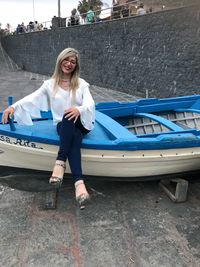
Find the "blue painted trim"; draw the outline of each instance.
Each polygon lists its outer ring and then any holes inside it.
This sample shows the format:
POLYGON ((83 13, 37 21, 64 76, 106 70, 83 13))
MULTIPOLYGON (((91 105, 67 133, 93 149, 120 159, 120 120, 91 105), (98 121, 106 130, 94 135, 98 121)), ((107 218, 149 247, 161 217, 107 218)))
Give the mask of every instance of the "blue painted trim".
POLYGON ((200 100, 200 95, 193 95, 189 96, 185 96, 170 98, 159 98, 161 99, 155 98, 142 99, 126 102, 100 102, 96 103, 96 109, 101 111, 103 109, 109 109, 121 107, 140 107, 145 106, 160 105, 173 103, 173 104, 186 102, 184 103, 187 105, 188 103, 188 106, 194 105, 196 101, 200 100))
POLYGON ((122 106, 124 107, 120 107, 116 108, 117 107, 110 108, 106 108, 105 110, 105 108, 98 110, 101 112, 112 118, 115 117, 115 118, 119 117, 128 116, 133 116, 136 112, 136 107, 130 106, 122 106))
POLYGON ((88 149, 94 149, 98 150, 99 149, 104 150, 102 149, 109 150, 123 150, 132 151, 149 150, 170 149, 182 148, 195 147, 200 147, 200 138, 194 135, 189 133, 185 134, 184 133, 180 134, 176 134, 164 135, 160 135, 156 138, 149 138, 127 139, 126 140, 122 139, 117 139, 114 141, 99 143, 95 143, 97 144, 92 143, 91 140, 83 140, 82 147, 88 149))
POLYGON ((190 106, 194 103, 190 101, 184 101, 178 102, 176 101, 168 103, 162 103, 160 100, 160 102, 156 104, 148 105, 138 106, 137 109, 137 113, 152 113, 164 111, 174 110, 174 108, 178 109, 179 108, 190 108, 190 106))
MULTIPOLYGON (((141 150, 169 149, 174 148, 195 147, 200 146, 200 136, 199 138, 200 132, 196 132, 196 136, 194 131, 186 133, 182 132, 181 133, 173 132, 169 134, 161 134, 156 137, 150 137, 134 138, 133 135, 130 137, 122 138, 120 137, 113 140, 101 140, 103 141, 96 140, 92 140, 85 138, 83 139, 82 146, 83 148, 92 149, 118 150, 126 150, 130 151, 141 150)), ((58 145, 59 143, 58 138, 57 140, 48 138, 34 136, 26 134, 20 134, 16 132, 15 133, 7 130, 0 130, 0 135, 3 135, 25 140, 32 142, 37 142, 43 144, 58 145)))
MULTIPOLYGON (((16 131, 16 128, 14 124, 14 117, 11 117, 13 118, 8 117, 8 122, 10 126, 11 131, 16 131)), ((12 96, 8 96, 8 104, 10 107, 13 103, 13 97, 12 96)))
POLYGON ((136 101, 128 102, 109 102, 97 103, 96 105, 96 109, 111 117, 118 117, 123 115, 121 114, 128 116, 128 115, 132 115, 136 113, 153 113, 165 111, 174 110, 174 106, 176 109, 183 108, 187 109, 189 108, 199 101, 200 101, 200 95, 195 95, 191 96, 188 96, 172 98, 156 99, 157 98, 149 99, 141 99, 136 101))
MULTIPOLYGON (((143 99, 131 102, 121 102, 101 103, 96 105, 97 110, 96 113, 96 122, 98 130, 93 136, 91 133, 91 140, 89 136, 83 139, 82 147, 89 149, 121 150, 127 150, 131 151, 140 150, 149 150, 193 147, 200 147, 200 131, 194 130, 184 130, 179 126, 171 122, 166 119, 153 114, 146 113, 146 111, 151 112, 158 112, 168 110, 174 110, 174 107, 190 112, 196 109, 191 109, 200 98, 200 95, 165 99, 143 99), (138 136, 134 135, 114 120, 111 117, 130 116, 137 116, 145 116, 154 120, 162 124, 166 127, 172 130, 172 132, 157 134, 138 136), (99 138, 98 134, 102 133, 106 133, 105 137, 99 138), (139 111, 139 115, 135 113, 139 111)), ((42 144, 59 145, 58 136, 54 135, 49 135, 49 128, 51 132, 52 115, 50 111, 48 112, 41 112, 41 119, 34 119, 35 123, 37 123, 37 127, 29 128, 16 126, 17 129, 15 133, 10 131, 7 125, 0 126, 0 135, 4 135, 16 138, 27 140, 31 142, 37 142, 42 144), (41 137, 38 126, 42 120, 41 125, 46 124, 45 131, 41 132, 41 137), (38 137, 37 135, 37 131, 39 131, 38 137)), ((1 112, 0 117, 3 116, 1 112)))
POLYGON ((180 109, 175 109, 176 112, 188 112, 199 113, 200 115, 200 110, 193 108, 183 109, 185 108, 178 108, 180 109))
POLYGON ((50 110, 46 112, 42 111, 40 112, 41 114, 41 118, 46 119, 52 119, 52 114, 50 110))
POLYGON ((32 142, 37 142, 42 144, 59 145, 59 139, 55 140, 56 139, 51 139, 47 137, 47 138, 25 134, 23 134, 17 133, 17 129, 16 132, 9 131, 11 132, 4 130, 0 130, 0 135, 3 135, 11 137, 18 139, 21 139, 26 140, 32 142))
POLYGON ((200 97, 191 107, 191 109, 199 109, 200 107, 200 97))
POLYGON ((111 139, 114 140, 120 138, 137 138, 135 135, 130 132, 125 128, 114 120, 108 116, 98 111, 96 111, 96 122, 99 123, 108 134, 111 139))

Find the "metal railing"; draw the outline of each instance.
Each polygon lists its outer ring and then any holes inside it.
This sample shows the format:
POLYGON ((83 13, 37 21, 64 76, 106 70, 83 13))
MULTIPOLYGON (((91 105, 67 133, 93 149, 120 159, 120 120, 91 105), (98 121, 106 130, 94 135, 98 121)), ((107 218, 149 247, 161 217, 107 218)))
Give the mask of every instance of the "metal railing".
MULTIPOLYGON (((98 23, 102 21, 106 21, 118 19, 131 16, 137 16, 137 9, 141 1, 134 0, 123 4, 116 4, 111 7, 105 8, 98 10, 94 10, 95 16, 95 21, 92 23, 98 23)), ((147 1, 143 0, 144 6, 146 13, 158 12, 166 10, 179 8, 182 7, 191 5, 191 2, 188 0, 172 0, 174 1, 166 0, 155 0, 147 1)), ((64 17, 60 23, 59 27, 68 27, 73 25, 70 25, 70 16, 66 17, 64 17)), ((79 25, 86 24, 86 22, 85 18, 87 14, 88 13, 82 13, 78 15, 80 19, 79 21, 79 25)), ((43 22, 42 23, 46 29, 51 29, 53 25, 52 24, 52 19, 51 21, 47 21, 43 22)))
MULTIPOLYGON (((113 4, 113 6, 112 7, 104 8, 97 10, 94 11, 95 15, 95 19, 93 23, 99 23, 99 22, 112 20, 119 19, 132 16, 137 16, 137 9, 139 5, 141 2, 136 0, 135 0, 122 4, 113 4)), ((143 0, 144 6, 144 8, 147 14, 153 12, 158 12, 171 9, 179 8, 184 6, 188 6, 191 4, 190 0, 172 0, 174 1, 168 0, 155 0, 147 1, 143 0)), ((62 18, 54 16, 56 17, 53 18, 49 21, 40 22, 39 24, 41 25, 41 30, 49 30, 53 28, 60 27, 64 27, 77 26, 71 24, 71 16, 66 17, 62 18)), ((78 25, 82 25, 87 23, 85 19, 87 14, 88 13, 80 13, 82 14, 78 14, 79 18, 79 22, 78 25)), ((5 34, 9 34, 8 32, 5 34)))

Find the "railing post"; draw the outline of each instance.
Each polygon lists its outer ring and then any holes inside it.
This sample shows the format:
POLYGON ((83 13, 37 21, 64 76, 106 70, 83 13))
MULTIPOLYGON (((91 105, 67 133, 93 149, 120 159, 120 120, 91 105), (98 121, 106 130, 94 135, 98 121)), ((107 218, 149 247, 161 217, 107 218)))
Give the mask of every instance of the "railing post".
MULTIPOLYGON (((16 128, 14 124, 14 120, 12 116, 12 118, 8 117, 8 122, 10 126, 11 131, 16 131, 16 128)), ((8 104, 9 106, 13 104, 13 97, 12 96, 8 96, 8 104)))

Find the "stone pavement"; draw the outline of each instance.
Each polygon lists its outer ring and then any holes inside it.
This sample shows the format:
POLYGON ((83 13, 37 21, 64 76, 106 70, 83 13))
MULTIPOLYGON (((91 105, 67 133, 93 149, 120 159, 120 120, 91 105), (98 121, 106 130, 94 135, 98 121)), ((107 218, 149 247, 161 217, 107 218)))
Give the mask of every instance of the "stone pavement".
MULTIPOLYGON (((19 70, 13 71, 4 71, 0 68, 0 106, 2 111, 7 105, 7 97, 12 94, 14 101, 16 101, 26 95, 29 94, 40 87, 44 80, 48 79, 50 77, 42 75, 28 72, 19 70)), ((137 98, 132 95, 129 95, 125 93, 119 92, 109 89, 98 87, 94 85, 91 85, 91 92, 94 98, 95 102, 110 101, 123 101, 134 100, 137 98)))
MULTIPOLYGON (((166 196, 160 188, 157 181, 142 182, 109 181, 91 178, 86 181, 91 197, 91 203, 82 211, 77 207, 74 197, 74 188, 70 179, 65 179, 62 187, 58 195, 57 210, 44 210, 42 206, 44 202, 44 191, 48 189, 48 175, 43 174, 38 175, 27 172, 26 174, 3 173, 1 169, 0 189, 0 267, 56 267, 142 267, 200 267, 200 178, 193 178, 190 182, 187 202, 175 204, 166 196)), ((46 77, 40 75, 18 70, 11 60, 0 54, 0 107, 1 111, 7 104, 7 96, 12 95, 16 100, 38 88, 38 87, 46 77)), ((96 101, 130 100, 135 97, 114 91, 92 86, 91 91, 96 101)))

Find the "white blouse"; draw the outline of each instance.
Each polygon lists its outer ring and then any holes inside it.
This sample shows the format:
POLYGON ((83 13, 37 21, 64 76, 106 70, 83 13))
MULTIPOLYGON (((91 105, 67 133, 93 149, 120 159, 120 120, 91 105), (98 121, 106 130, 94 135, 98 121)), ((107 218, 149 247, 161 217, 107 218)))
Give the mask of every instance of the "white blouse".
POLYGON ((71 107, 75 107, 79 110, 80 114, 80 118, 83 125, 86 129, 90 130, 94 127, 95 115, 95 104, 93 99, 89 90, 89 84, 83 79, 79 78, 79 86, 76 91, 75 98, 73 101, 72 91, 66 91, 59 86, 57 93, 53 93, 53 88, 54 80, 52 79, 46 80, 39 89, 18 101, 11 106, 15 109, 14 116, 15 114, 15 120, 20 124, 33 125, 32 118, 40 118, 41 116, 40 111, 46 111, 51 110, 54 124, 56 124, 61 121, 64 114, 64 110, 71 107))

